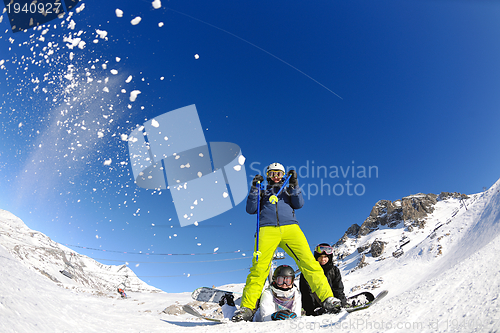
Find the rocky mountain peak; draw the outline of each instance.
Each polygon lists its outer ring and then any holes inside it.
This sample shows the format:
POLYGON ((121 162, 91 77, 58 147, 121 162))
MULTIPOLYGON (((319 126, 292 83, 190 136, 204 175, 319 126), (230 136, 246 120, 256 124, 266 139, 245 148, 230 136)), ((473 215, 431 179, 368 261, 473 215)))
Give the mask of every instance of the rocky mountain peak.
POLYGON ((416 228, 423 228, 425 225, 425 218, 434 211, 434 206, 438 201, 445 200, 452 198, 463 199, 468 199, 466 194, 443 192, 438 195, 432 193, 426 194, 420 193, 404 197, 395 201, 385 200, 380 200, 374 205, 369 215, 361 225, 354 224, 349 227, 342 238, 337 243, 337 245, 343 244, 349 236, 354 236, 358 238, 367 235, 376 230, 381 226, 386 226, 390 228, 394 228, 403 223, 407 230, 411 232, 416 228))

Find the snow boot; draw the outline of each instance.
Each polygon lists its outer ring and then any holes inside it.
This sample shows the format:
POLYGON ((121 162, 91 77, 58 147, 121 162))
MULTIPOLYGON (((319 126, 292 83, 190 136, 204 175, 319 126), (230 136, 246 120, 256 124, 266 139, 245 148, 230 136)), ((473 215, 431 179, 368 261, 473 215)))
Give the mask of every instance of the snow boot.
POLYGON ((335 314, 340 312, 341 310, 341 304, 340 300, 336 299, 333 297, 328 297, 322 304, 327 313, 333 313, 335 314))
POLYGON ((252 319, 254 314, 252 310, 248 308, 244 307, 239 308, 241 309, 236 310, 231 320, 231 321, 235 322, 246 321, 252 321, 252 319))

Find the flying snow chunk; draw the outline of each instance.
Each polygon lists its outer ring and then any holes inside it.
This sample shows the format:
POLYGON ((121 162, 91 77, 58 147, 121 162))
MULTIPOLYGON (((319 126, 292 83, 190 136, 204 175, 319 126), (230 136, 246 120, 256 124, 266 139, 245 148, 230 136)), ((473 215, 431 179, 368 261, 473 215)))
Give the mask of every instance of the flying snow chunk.
POLYGON ((128 135, 126 134, 121 134, 121 140, 124 141, 128 141, 128 135))
POLYGON ((243 155, 240 155, 238 159, 238 163, 241 165, 243 165, 246 159, 243 155))
POLYGON ((18 128, 20 128, 24 125, 23 124, 21 121, 18 125, 18 128))
POLYGON ((199 59, 199 55, 197 54, 194 55, 195 59, 199 59))
POLYGON ((216 252, 220 249, 217 247, 215 248, 214 248, 213 252, 216 252))
POLYGON ((118 74, 118 70, 114 69, 113 68, 110 72, 114 75, 117 75, 118 74))
POLYGON ((154 0, 152 3, 153 7, 156 9, 162 8, 161 7, 161 1, 159 0, 154 0))
POLYGON ((123 11, 117 8, 115 11, 117 17, 123 17, 123 11))
POLYGON ((142 18, 138 16, 139 17, 137 17, 132 20, 131 19, 131 24, 134 25, 136 25, 140 23, 142 19, 142 18))
POLYGON ((96 29, 96 33, 98 34, 101 39, 105 39, 107 35, 107 31, 96 29))
POLYGON ((128 75, 130 76, 126 79, 126 81, 124 82, 129 83, 131 82, 133 78, 132 75, 128 75))
POLYGON ((236 171, 241 171, 241 165, 236 165, 232 168, 236 171))
POLYGON ((156 128, 158 128, 160 125, 154 118, 151 123, 152 126, 156 128))
POLYGON ((138 90, 132 90, 134 91, 130 92, 130 98, 129 98, 131 102, 134 102, 139 94, 142 92, 138 90))
POLYGON ((158 25, 159 27, 163 27, 164 23, 163 22, 159 22, 158 25))
POLYGON ((110 160, 105 160, 104 165, 108 166, 111 165, 112 161, 112 159, 108 159, 110 160))
POLYGON ((224 192, 223 195, 224 198, 227 198, 228 197, 228 193, 226 192, 224 192))
POLYGON ((74 12, 79 13, 85 9, 85 5, 83 2, 82 5, 74 10, 76 11, 74 12))

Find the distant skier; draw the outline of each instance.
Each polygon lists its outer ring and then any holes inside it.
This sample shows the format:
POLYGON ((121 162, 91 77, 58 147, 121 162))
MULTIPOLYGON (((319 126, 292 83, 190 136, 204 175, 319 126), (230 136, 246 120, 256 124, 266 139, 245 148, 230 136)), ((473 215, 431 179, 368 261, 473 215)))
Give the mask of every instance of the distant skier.
MULTIPOLYGON (((301 316, 301 309, 302 305, 300 292, 294 283, 295 273, 291 266, 283 265, 276 268, 271 285, 264 290, 260 299, 259 305, 253 317, 248 320, 259 321, 284 320, 295 318, 301 316)), ((232 318, 236 309, 232 294, 225 294, 218 303, 222 308, 223 314, 225 318, 232 318)))
POLYGON ((122 298, 126 298, 127 296, 125 292, 122 288, 118 288, 117 291, 121 296, 122 298))
POLYGON ((260 214, 260 227, 258 231, 258 245, 256 241, 256 251, 243 293, 241 307, 235 313, 231 321, 248 321, 253 318, 261 292, 268 274, 271 260, 275 251, 278 246, 294 259, 299 268, 310 282, 312 290, 316 293, 327 311, 332 311, 340 306, 340 301, 335 299, 331 290, 328 286, 328 282, 319 264, 312 255, 307 241, 298 224, 295 214, 295 210, 301 208, 304 203, 302 192, 298 184, 297 174, 295 170, 289 170, 289 186, 280 192, 283 187, 285 175, 285 168, 279 163, 271 163, 266 170, 268 187, 261 193, 260 208, 257 203, 259 198, 257 185, 264 180, 263 176, 257 174, 253 179, 251 189, 247 199, 246 211, 250 214, 260 214))
MULTIPOLYGON (((347 300, 344 292, 344 288, 340 271, 333 263, 333 249, 328 243, 321 243, 314 248, 314 256, 322 267, 334 296, 341 301, 341 307, 347 307, 347 300)), ((300 291, 302 295, 302 307, 305 311, 306 315, 320 315, 325 313, 324 309, 318 299, 312 291, 306 278, 301 274, 299 285, 300 291)))

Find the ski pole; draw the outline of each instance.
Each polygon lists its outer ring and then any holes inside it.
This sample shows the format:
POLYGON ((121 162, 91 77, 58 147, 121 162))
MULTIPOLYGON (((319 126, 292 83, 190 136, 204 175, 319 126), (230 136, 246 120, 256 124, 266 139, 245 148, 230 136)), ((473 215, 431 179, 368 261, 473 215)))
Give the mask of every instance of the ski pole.
POLYGON ((260 203, 261 185, 259 180, 256 185, 257 185, 258 192, 257 207, 257 222, 256 239, 256 243, 254 255, 256 259, 257 263, 258 262, 259 248, 259 242, 260 222, 260 203))
POLYGON ((275 195, 270 196, 269 200, 272 204, 276 204, 278 202, 278 198, 277 196, 282 192, 289 182, 289 180, 291 177, 291 175, 290 175, 288 176, 287 176, 283 184, 277 194, 275 195))
MULTIPOLYGON (((254 255, 256 259, 257 262, 258 260, 258 255, 260 254, 259 249, 259 243, 260 221, 260 199, 261 185, 260 181, 256 184, 258 189, 257 210, 257 220, 256 241, 256 245, 254 255)), ((283 184, 277 194, 270 197, 269 200, 272 204, 276 204, 278 202, 278 198, 277 195, 279 195, 283 190, 289 182, 291 175, 289 175, 285 180, 283 184)))

